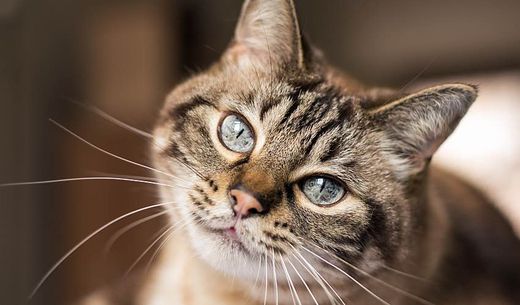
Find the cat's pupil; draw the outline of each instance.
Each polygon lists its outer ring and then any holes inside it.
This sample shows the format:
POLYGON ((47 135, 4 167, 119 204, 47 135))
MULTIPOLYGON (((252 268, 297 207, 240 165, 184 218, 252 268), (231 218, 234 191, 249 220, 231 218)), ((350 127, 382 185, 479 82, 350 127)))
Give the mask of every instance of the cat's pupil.
POLYGON ((238 116, 233 114, 230 114, 222 121, 221 125, 220 136, 223 143, 227 148, 233 151, 242 153, 249 152, 253 148, 254 144, 254 139, 253 134, 251 130, 247 124, 238 116))
POLYGON ((310 177, 304 181, 303 186, 303 191, 310 201, 318 205, 328 205, 333 204, 340 200, 344 193, 344 188, 337 182, 332 179, 325 177, 310 177))

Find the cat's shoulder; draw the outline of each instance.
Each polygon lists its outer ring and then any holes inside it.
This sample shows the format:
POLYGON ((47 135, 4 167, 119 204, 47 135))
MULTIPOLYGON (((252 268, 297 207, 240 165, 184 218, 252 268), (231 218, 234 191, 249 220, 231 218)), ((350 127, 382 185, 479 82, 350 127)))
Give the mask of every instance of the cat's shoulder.
POLYGON ((450 225, 449 242, 447 246, 447 258, 443 270, 451 275, 444 277, 460 283, 478 282, 477 287, 490 287, 514 298, 520 297, 520 293, 517 288, 520 283, 520 277, 517 272, 520 268, 520 241, 511 224, 490 199, 482 192, 464 180, 453 174, 439 168, 432 168, 430 172, 430 197, 436 198, 433 204, 442 205, 446 212, 450 225))
POLYGON ((430 170, 429 174, 430 198, 440 201, 448 212, 450 217, 454 222, 454 226, 469 233, 482 233, 482 229, 488 232, 483 235, 478 234, 483 238, 496 234, 514 240, 518 240, 511 225, 488 196, 480 190, 462 178, 442 168, 433 166, 430 170))

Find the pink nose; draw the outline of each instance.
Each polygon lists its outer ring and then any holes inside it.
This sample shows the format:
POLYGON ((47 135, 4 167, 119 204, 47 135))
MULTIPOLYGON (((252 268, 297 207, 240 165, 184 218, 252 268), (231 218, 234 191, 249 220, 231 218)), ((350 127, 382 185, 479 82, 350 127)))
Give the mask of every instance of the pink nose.
POLYGON ((250 214, 255 213, 259 213, 263 211, 263 208, 259 201, 252 195, 247 192, 237 189, 231 189, 230 194, 235 201, 235 206, 233 207, 236 213, 244 217, 250 214))

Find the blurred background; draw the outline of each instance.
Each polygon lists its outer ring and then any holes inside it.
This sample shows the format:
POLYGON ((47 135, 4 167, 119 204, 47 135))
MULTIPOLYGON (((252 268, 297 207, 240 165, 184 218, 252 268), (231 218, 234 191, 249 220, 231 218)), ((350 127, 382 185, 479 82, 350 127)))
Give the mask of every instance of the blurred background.
MULTIPOLYGON (((92 142, 112 152, 139 162, 147 163, 148 140, 112 124, 73 102, 96 106, 130 125, 149 131, 166 93, 184 78, 206 67, 217 58, 230 40, 241 4, 240 0, 0 0, 0 183, 115 174, 145 176, 151 174, 96 151, 50 123, 48 119, 52 118, 92 142)), ((433 161, 450 168, 484 189, 520 232, 520 68, 520 2, 515 0, 461 0, 457 1, 369 0, 322 1, 296 0, 302 27, 314 43, 324 50, 330 61, 368 84, 389 86, 410 91, 434 83, 452 80, 471 82, 480 86, 481 95, 456 132, 441 149, 433 161)), ((34 286, 50 267, 75 244, 97 228, 122 214, 158 201, 153 187, 132 183, 104 181, 88 181, 0 189, 0 304, 23 304, 34 286)), ((106 244, 118 229, 154 212, 150 211, 129 218, 99 234, 62 264, 40 289, 29 304, 67 304, 121 278, 152 240, 152 236, 164 225, 164 219, 158 218, 142 224, 121 237, 109 252, 104 251, 106 244)), ((138 267, 148 263, 150 252, 138 267)))

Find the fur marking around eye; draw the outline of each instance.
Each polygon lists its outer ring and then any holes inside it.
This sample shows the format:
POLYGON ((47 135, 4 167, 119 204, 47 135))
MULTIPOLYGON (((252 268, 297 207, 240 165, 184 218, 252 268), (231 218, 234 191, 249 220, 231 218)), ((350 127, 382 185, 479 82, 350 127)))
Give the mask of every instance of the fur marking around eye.
POLYGON ((216 105, 200 96, 196 96, 189 101, 180 104, 171 109, 169 113, 171 118, 173 118, 174 122, 174 128, 177 130, 183 125, 186 120, 189 113, 199 107, 210 107, 218 110, 218 107, 216 105))

